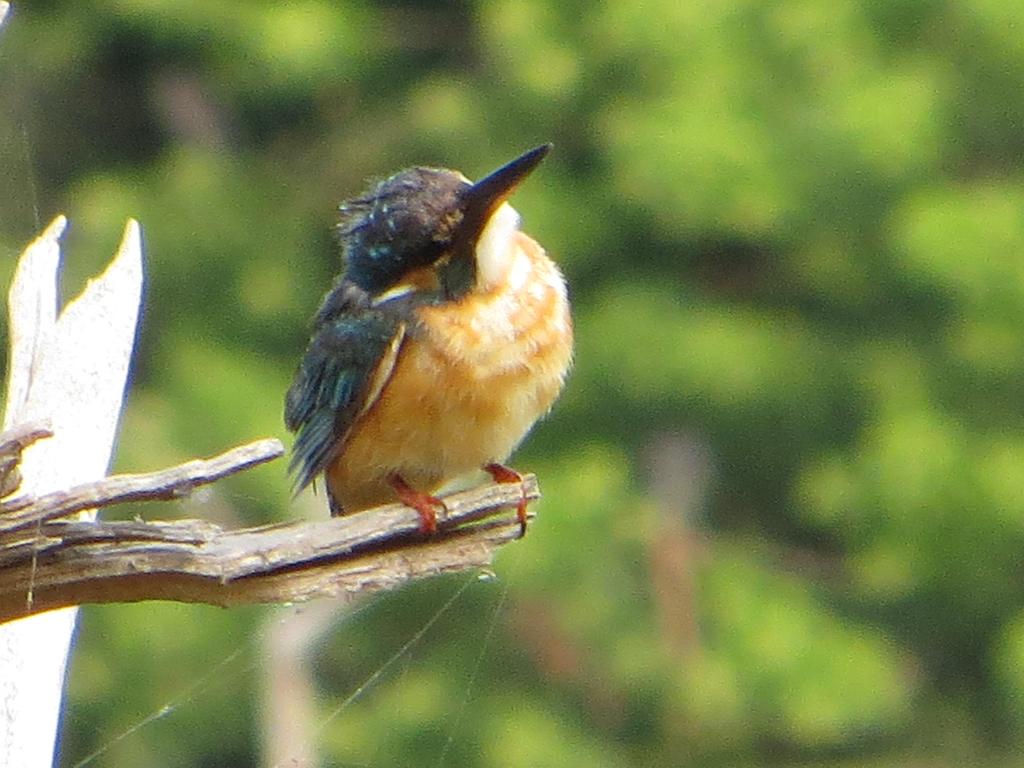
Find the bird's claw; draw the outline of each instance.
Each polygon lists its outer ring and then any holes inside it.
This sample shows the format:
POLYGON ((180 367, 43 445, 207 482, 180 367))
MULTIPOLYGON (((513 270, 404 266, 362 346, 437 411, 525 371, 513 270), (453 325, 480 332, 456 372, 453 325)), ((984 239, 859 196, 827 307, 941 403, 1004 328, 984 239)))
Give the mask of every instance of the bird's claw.
POLYGON ((498 483, 519 483, 521 487, 521 496, 516 508, 518 521, 520 525, 520 538, 524 537, 527 529, 527 510, 528 500, 526 494, 526 487, 521 474, 515 470, 500 463, 489 463, 482 468, 498 483))
POLYGON ((395 474, 390 478, 389 483, 395 491, 398 498, 402 503, 418 512, 420 516, 420 532, 427 537, 437 532, 437 513, 447 514, 447 507, 442 499, 410 487, 400 475, 395 474))

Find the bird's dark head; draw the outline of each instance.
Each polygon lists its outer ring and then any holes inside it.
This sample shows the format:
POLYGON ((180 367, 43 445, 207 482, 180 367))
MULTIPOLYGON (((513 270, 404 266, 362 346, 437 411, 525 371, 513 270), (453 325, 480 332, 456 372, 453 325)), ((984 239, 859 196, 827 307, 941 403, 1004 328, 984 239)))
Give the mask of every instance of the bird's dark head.
POLYGON ((474 184, 453 170, 418 167, 404 170, 375 185, 365 194, 341 204, 338 233, 346 266, 345 279, 367 292, 375 303, 414 292, 455 300, 473 289, 479 278, 478 249, 492 221, 502 217, 508 234, 518 226, 518 217, 503 205, 522 180, 537 166, 552 147, 549 143, 527 152, 474 184))

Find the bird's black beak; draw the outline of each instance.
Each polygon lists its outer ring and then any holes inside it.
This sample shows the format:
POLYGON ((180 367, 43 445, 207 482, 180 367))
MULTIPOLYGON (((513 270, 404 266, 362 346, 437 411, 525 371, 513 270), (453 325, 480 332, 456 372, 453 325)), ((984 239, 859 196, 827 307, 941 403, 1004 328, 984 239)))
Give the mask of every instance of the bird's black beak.
POLYGON ((465 190, 462 195, 462 205, 463 217, 459 227, 459 234, 464 238, 464 242, 474 242, 484 228, 493 213, 515 190, 520 184, 539 164, 552 148, 553 144, 547 143, 530 150, 494 171, 465 190))

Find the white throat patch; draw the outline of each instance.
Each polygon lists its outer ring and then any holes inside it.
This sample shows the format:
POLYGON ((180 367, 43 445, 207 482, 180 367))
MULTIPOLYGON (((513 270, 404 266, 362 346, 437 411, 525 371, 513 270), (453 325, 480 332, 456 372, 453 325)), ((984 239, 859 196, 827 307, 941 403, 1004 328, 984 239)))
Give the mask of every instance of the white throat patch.
POLYGON ((507 273, 513 253, 511 246, 514 233, 519 230, 520 218, 518 212, 507 203, 503 203, 491 216, 479 237, 475 251, 477 267, 477 287, 485 290, 499 283, 507 273))

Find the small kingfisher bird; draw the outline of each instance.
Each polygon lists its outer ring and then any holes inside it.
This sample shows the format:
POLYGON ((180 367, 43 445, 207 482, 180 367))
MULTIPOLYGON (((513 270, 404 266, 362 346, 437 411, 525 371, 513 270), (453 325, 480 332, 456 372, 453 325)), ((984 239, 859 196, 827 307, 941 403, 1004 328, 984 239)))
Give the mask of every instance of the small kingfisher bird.
MULTIPOLYGON (((506 200, 551 150, 548 143, 527 152, 474 184, 453 170, 416 167, 399 172, 339 207, 338 234, 346 266, 315 315, 313 335, 286 398, 285 423, 297 435, 290 466, 297 493, 323 474, 332 515, 343 515, 398 499, 419 512, 423 534, 436 531, 436 514, 445 507, 435 494, 483 469, 499 482, 522 482, 521 475, 503 464, 539 418, 547 413, 562 390, 572 359, 573 332, 565 279, 541 246, 519 229, 520 217, 506 200)), ((526 499, 518 507, 519 523, 525 533, 526 499)))

